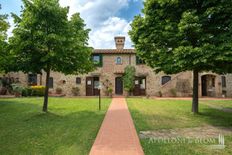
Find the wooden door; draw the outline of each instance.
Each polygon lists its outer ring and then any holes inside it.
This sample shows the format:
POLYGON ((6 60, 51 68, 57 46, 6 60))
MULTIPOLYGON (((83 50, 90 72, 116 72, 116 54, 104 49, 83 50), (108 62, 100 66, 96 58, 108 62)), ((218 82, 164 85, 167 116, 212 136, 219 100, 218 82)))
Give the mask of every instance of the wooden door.
POLYGON ((93 78, 91 77, 86 77, 86 96, 93 96, 93 78))
POLYGON ((142 96, 146 95, 146 78, 144 77, 135 77, 135 85, 133 91, 133 95, 136 96, 142 96))
POLYGON ((201 78, 202 92, 202 96, 207 96, 207 76, 202 76, 201 78))
POLYGON ((135 77, 135 79, 134 83, 135 83, 133 91, 133 95, 136 96, 140 96, 140 79, 137 77, 135 77))
POLYGON ((122 95, 123 93, 123 84, 122 77, 116 77, 115 82, 115 94, 118 95, 122 95))

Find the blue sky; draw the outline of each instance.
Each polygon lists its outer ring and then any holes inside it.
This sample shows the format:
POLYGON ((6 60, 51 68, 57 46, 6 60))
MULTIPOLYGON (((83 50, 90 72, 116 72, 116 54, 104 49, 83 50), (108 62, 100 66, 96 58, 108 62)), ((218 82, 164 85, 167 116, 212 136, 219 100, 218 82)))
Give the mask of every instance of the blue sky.
MULTIPOLYGON (((143 0, 60 0, 61 6, 70 6, 69 16, 76 12, 80 12, 81 16, 85 21, 87 25, 87 27, 91 29, 89 43, 92 47, 97 48, 115 48, 114 43, 114 35, 121 35, 126 36, 126 48, 131 48, 132 44, 129 37, 127 33, 130 29, 130 24, 134 16, 140 13, 143 6, 143 0)), ((0 4, 2 5, 2 9, 0 11, 1 15, 6 13, 8 14, 11 12, 15 13, 19 15, 21 10, 22 3, 21 0, 0 0, 0 4)), ((13 20, 10 16, 9 23, 13 25, 13 20)), ((12 26, 7 34, 11 35, 12 28, 14 27, 12 26)))

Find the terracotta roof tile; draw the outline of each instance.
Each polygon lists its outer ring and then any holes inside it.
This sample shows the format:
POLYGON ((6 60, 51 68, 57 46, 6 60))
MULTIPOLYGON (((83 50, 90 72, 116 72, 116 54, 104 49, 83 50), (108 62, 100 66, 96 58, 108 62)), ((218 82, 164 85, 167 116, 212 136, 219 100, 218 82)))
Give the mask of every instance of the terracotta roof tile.
POLYGON ((134 54, 135 52, 135 50, 133 49, 96 49, 92 52, 94 53, 101 54, 134 54))

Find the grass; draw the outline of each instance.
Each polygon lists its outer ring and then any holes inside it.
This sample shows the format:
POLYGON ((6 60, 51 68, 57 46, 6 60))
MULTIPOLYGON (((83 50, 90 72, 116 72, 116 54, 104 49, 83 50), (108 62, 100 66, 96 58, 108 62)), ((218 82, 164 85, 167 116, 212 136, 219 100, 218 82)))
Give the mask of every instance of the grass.
MULTIPOLYGON (((137 131, 157 130, 162 129, 183 128, 196 127, 210 125, 232 127, 232 113, 227 113, 211 108, 206 105, 200 104, 200 114, 196 115, 191 113, 191 101, 181 100, 182 101, 174 100, 160 100, 144 99, 130 98, 132 99, 127 99, 128 105, 134 121, 137 131)), ((203 145, 197 144, 183 144, 161 143, 149 143, 149 139, 142 139, 141 141, 144 151, 146 155, 161 154, 197 154, 214 154, 215 150, 206 149, 208 148, 203 145)), ((225 139, 226 149, 222 150, 216 150, 216 155, 217 154, 232 154, 232 136, 226 136, 225 139)))
POLYGON ((71 154, 79 155, 88 154, 102 122, 106 111, 110 103, 110 99, 102 99, 102 110, 98 111, 98 98, 93 98, 89 99, 85 98, 81 99, 55 98, 49 98, 49 112, 45 113, 41 112, 43 100, 42 98, 23 98, 21 99, 0 99, 0 146, 0 154, 66 154, 73 155, 71 154))
POLYGON ((202 101, 202 102, 217 106, 220 106, 224 108, 232 108, 232 100, 204 100, 206 101, 202 101))

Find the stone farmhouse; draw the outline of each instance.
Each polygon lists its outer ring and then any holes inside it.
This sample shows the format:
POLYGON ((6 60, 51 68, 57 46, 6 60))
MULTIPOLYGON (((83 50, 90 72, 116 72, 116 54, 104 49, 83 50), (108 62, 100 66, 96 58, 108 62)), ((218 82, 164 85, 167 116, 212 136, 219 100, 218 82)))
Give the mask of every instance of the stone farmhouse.
MULTIPOLYGON (((186 97, 192 95, 192 81, 193 77, 192 72, 183 72, 173 75, 167 75, 163 73, 156 74, 153 69, 145 65, 143 61, 138 58, 134 49, 124 49, 125 37, 117 36, 115 40, 116 49, 95 49, 92 55, 92 59, 97 67, 96 70, 85 75, 71 75, 65 76, 64 74, 56 72, 52 72, 49 81, 49 93, 55 93, 57 88, 61 88, 64 94, 68 96, 72 96, 72 87, 79 87, 79 96, 95 96, 99 95, 98 85, 102 84, 101 95, 107 95, 106 91, 107 87, 112 88, 112 95, 125 95, 126 93, 123 88, 123 84, 122 77, 124 73, 124 68, 128 65, 132 65, 136 67, 135 87, 132 94, 134 96, 173 96, 186 97)), ((220 97, 232 97, 232 75, 220 75, 208 72, 199 74, 199 96, 220 97)), ((24 74, 20 72, 16 73, 11 73, 7 76, 13 77, 24 85, 45 85, 45 74, 40 75, 32 74, 24 74)))

